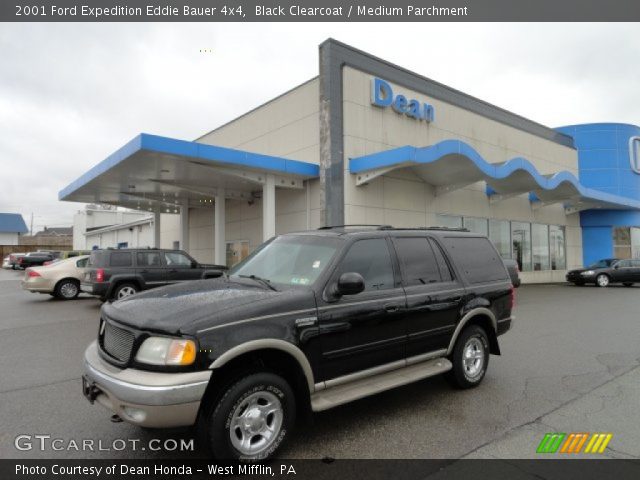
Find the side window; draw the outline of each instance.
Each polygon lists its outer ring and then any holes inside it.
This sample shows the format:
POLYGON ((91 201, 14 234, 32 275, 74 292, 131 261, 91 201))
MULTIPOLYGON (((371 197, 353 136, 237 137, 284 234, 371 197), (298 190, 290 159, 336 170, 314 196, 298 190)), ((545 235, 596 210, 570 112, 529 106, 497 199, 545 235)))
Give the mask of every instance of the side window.
POLYGON ((76 265, 78 268, 82 268, 86 267, 88 262, 89 258, 84 258, 86 259, 83 259, 76 261, 76 265))
POLYGON ((191 259, 185 255, 181 253, 177 252, 165 252, 165 261, 168 266, 179 266, 183 267, 187 266, 191 267, 191 259))
POLYGON ((626 268, 631 267, 631 261, 629 260, 622 260, 617 264, 619 268, 626 268))
POLYGON ((636 268, 640 268, 640 260, 632 260, 632 266, 636 268))
POLYGON ((400 237, 395 240, 398 256, 402 265, 405 281, 408 286, 429 284, 441 281, 439 269, 434 253, 426 237, 400 237))
POLYGON ((439 269, 442 280, 444 282, 453 281, 453 276, 444 256, 442 250, 438 244, 430 237, 429 241, 433 249, 439 269))
POLYGON ((111 253, 110 264, 111 267, 128 267, 132 266, 132 256, 131 252, 115 252, 111 253))
POLYGON ((370 239, 357 241, 352 245, 342 261, 339 269, 339 273, 356 272, 363 276, 365 283, 365 291, 391 289, 394 285, 394 278, 391 257, 386 241, 383 237, 378 239, 370 239))
POLYGON ((137 252, 136 257, 138 267, 157 267, 161 266, 161 260, 159 252, 137 252))

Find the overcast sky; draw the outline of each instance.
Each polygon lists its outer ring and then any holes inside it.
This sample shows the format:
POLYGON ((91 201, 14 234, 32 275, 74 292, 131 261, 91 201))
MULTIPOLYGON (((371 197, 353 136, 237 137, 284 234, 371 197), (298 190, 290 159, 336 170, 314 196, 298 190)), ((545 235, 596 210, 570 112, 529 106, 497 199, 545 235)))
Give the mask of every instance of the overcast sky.
POLYGON ((163 24, 1 24, 0 34, 0 212, 22 212, 27 224, 34 213, 34 231, 46 226, 71 225, 73 213, 83 205, 57 201, 57 192, 140 132, 145 132, 190 140, 318 74, 317 45, 330 36, 550 127, 579 123, 610 121, 640 124, 640 36, 636 24, 163 24))

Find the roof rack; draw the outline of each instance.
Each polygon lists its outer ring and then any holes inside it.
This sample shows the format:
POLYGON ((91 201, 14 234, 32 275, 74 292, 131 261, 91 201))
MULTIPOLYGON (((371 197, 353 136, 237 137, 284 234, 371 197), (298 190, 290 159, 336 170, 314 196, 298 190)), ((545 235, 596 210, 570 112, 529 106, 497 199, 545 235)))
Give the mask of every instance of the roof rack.
POLYGON ((369 228, 377 230, 382 230, 393 229, 392 225, 383 225, 361 224, 347 224, 343 225, 338 225, 326 226, 318 228, 318 230, 328 230, 344 228, 369 228))
POLYGON ((440 226, 418 227, 390 227, 383 226, 380 230, 424 230, 445 231, 468 232, 470 232, 470 230, 466 228, 462 227, 448 227, 440 226))

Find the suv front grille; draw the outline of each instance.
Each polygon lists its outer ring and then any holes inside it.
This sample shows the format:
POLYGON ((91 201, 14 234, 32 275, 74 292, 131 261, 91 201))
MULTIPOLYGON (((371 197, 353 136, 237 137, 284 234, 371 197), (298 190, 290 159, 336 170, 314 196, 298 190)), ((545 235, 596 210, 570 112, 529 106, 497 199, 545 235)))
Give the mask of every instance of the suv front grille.
POLYGON ((127 330, 118 327, 104 320, 104 332, 101 336, 101 345, 104 351, 111 356, 121 362, 128 362, 130 358, 134 343, 135 337, 133 333, 127 330))

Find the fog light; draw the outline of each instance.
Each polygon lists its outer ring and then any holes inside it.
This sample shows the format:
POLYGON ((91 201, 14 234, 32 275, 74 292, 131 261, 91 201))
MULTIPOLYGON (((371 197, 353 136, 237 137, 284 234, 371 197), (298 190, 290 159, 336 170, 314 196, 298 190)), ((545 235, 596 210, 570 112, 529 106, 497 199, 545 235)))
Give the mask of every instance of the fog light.
POLYGON ((127 406, 123 407, 123 412, 130 420, 137 422, 143 422, 146 418, 146 412, 140 409, 127 406))

